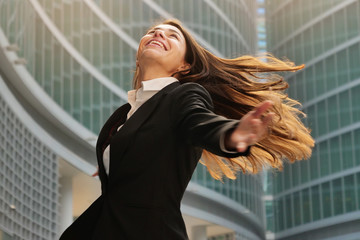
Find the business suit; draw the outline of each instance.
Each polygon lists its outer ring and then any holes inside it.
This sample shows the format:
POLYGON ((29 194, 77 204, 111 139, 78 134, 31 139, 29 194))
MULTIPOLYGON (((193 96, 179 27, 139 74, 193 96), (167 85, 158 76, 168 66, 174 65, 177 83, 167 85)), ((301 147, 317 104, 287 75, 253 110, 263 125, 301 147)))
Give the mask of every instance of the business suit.
POLYGON ((80 239, 98 239, 113 240, 118 239, 135 240, 139 239, 176 240, 188 239, 180 210, 180 201, 204 148, 218 155, 232 158, 249 153, 230 153, 222 151, 219 146, 220 136, 237 125, 238 120, 230 120, 216 115, 211 111, 213 107, 209 93, 201 86, 193 83, 183 84, 176 82, 165 87, 147 101, 126 121, 126 116, 131 107, 127 103, 115 111, 105 124, 99 135, 96 149, 99 167, 99 175, 102 186, 102 194, 62 235, 61 240, 80 239), (110 175, 106 175, 102 159, 103 151, 110 143, 110 175), (124 124, 120 130, 116 131, 121 124, 124 124))

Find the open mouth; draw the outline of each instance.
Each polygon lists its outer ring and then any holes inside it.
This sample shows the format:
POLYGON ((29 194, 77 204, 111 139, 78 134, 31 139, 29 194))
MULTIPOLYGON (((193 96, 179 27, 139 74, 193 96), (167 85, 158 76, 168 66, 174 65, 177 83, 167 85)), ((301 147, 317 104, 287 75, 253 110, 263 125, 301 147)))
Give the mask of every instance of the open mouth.
POLYGON ((150 40, 146 45, 146 46, 149 45, 155 45, 160 47, 165 50, 167 50, 167 49, 164 43, 161 42, 156 40, 150 40))

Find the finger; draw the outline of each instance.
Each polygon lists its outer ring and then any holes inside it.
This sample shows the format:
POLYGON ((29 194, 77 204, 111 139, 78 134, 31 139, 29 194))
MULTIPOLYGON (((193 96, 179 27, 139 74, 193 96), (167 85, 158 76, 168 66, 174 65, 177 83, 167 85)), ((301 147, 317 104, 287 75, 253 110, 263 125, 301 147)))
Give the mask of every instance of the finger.
POLYGON ((237 144, 236 148, 238 152, 242 152, 246 151, 247 148, 252 145, 256 143, 257 141, 257 135, 255 134, 249 134, 247 138, 242 141, 239 141, 237 144))
POLYGON ((254 114, 252 115, 256 118, 260 118, 260 116, 270 108, 273 104, 273 102, 269 100, 262 102, 255 110, 254 114))
POLYGON ((263 122, 258 118, 255 118, 251 120, 251 123, 252 127, 256 127, 262 125, 263 122))
POLYGON ((256 134, 261 129, 263 125, 262 121, 259 119, 252 119, 251 122, 251 132, 256 134))
POLYGON ((263 120, 263 124, 267 126, 271 123, 273 118, 275 115, 275 113, 271 112, 269 113, 268 114, 263 120))
POLYGON ((269 113, 263 120, 256 130, 254 130, 255 135, 256 133, 257 139, 254 141, 258 141, 262 139, 268 134, 270 134, 270 132, 269 125, 271 124, 273 116, 276 114, 272 113, 269 113))
POLYGON ((237 151, 240 152, 244 152, 247 148, 247 144, 244 142, 239 142, 236 147, 237 151))
POLYGON ((275 115, 275 113, 271 113, 273 112, 270 113, 265 117, 264 122, 264 136, 268 135, 268 136, 272 134, 272 129, 271 127, 273 118, 275 115))

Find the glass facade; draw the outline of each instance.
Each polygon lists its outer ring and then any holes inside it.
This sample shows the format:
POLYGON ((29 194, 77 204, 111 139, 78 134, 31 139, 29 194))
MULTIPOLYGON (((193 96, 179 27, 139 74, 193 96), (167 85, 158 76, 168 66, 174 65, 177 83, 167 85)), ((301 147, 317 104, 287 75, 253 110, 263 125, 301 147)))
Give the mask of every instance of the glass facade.
POLYGON ((225 178, 223 179, 224 183, 213 179, 208 172, 206 167, 199 163, 196 169, 192 178, 192 182, 196 183, 223 195, 240 204, 249 210, 258 217, 258 219, 262 221, 263 215, 262 197, 263 195, 262 175, 250 175, 238 174, 236 180, 232 180, 225 178))
MULTIPOLYGON (((304 234, 322 221, 327 220, 332 224, 348 222, 360 229, 353 219, 341 220, 360 211, 360 150, 360 110, 359 106, 360 98, 360 1, 339 1, 334 0, 314 1, 299 1, 267 0, 267 24, 268 50, 278 57, 286 57, 298 64, 305 63, 306 67, 301 71, 285 75, 290 85, 288 92, 289 96, 303 103, 303 110, 307 115, 306 124, 311 130, 316 142, 311 159, 286 166, 283 173, 278 173, 273 176, 274 212, 275 231, 281 240, 282 236, 291 238, 290 228, 293 234, 301 230, 304 234)), ((339 234, 350 233, 339 230, 339 234)))
POLYGON ((247 53, 255 53, 256 47, 254 40, 256 35, 255 18, 254 14, 257 7, 255 1, 244 1, 222 0, 210 1, 188 0, 181 1, 173 0, 156 0, 151 4, 139 0, 131 1, 123 0, 119 1, 115 0, 97 1, 102 10, 117 24, 136 40, 140 39, 148 27, 153 23, 162 19, 166 16, 160 14, 159 8, 170 16, 180 19, 187 27, 204 39, 224 56, 232 57, 247 53))
MULTIPOLYGON (((58 165, 57 157, 52 150, 45 146, 39 138, 35 137, 31 130, 23 124, 22 120, 12 111, 11 104, 0 95, 0 204, 0 239, 9 240, 14 239, 42 239, 44 240, 55 239, 58 230, 57 227, 59 213, 58 196, 59 198, 58 165)), ((3 80, 0 76, 1 85, 3 86, 3 80)))
MULTIPOLYGON (((256 1, 250 0, 237 1, 231 0, 214 0, 210 1, 194 0, 179 1, 175 0, 132 1, 122 0, 96 0, 92 1, 44 0, 0 0, 0 29, 10 44, 18 46, 19 50, 13 53, 27 62, 24 66, 28 74, 34 81, 62 110, 87 129, 96 135, 109 116, 115 109, 126 102, 126 92, 132 88, 132 77, 135 66, 135 55, 138 42, 148 28, 159 20, 171 17, 179 18, 202 45, 220 56, 231 57, 257 53, 256 10, 257 6, 256 1)), ((15 139, 25 139, 29 144, 20 155, 31 149, 29 157, 33 154, 41 154, 29 162, 19 159, 15 149, 5 147, 14 144, 25 146, 23 142, 8 143, 3 135, 0 163, 9 168, 10 172, 0 169, 2 176, 0 194, 1 217, 0 226, 10 224, 14 230, 14 239, 54 239, 57 226, 55 220, 57 216, 58 180, 50 183, 53 188, 48 189, 41 180, 31 180, 34 184, 28 187, 25 183, 17 188, 12 186, 6 179, 21 175, 16 181, 28 181, 24 166, 34 172, 33 176, 38 176, 48 184, 48 174, 57 179, 58 166, 54 163, 56 156, 44 144, 26 132, 26 123, 20 130, 14 129, 15 139), (8 219, 4 213, 6 204, 12 204, 15 200, 16 206, 24 206, 17 216, 8 219), (47 174, 39 173, 38 166, 47 174), (12 166, 6 165, 11 160, 12 166), (32 204, 28 210, 28 202, 32 204), (27 190, 31 193, 28 197, 27 190)), ((226 180, 222 183, 211 178, 205 167, 200 164, 194 174, 192 181, 222 195, 247 209, 256 223, 263 224, 263 214, 262 197, 263 193, 261 176, 253 176, 240 174, 236 180, 226 180)), ((10 129, 16 121, 10 111, 12 106, 8 105, 9 110, 3 114, 6 119, 5 129, 10 129)), ((246 234, 235 233, 235 239, 250 239, 246 234)), ((23 83, 31 79, 22 79, 23 83)))
POLYGON ((13 240, 13 238, 8 234, 0 229, 0 240, 13 240))
MULTIPOLYGON (((27 60, 26 68, 33 77, 49 96, 68 113, 87 128, 96 133, 98 133, 102 125, 112 111, 125 101, 101 84, 95 76, 91 75, 83 65, 74 59, 73 53, 67 51, 49 29, 49 28, 40 17, 38 11, 27 1, 15 0, 13 1, 0 1, 1 19, 0 25, 11 44, 17 44, 21 50, 17 54, 27 60)), ((84 49, 86 52, 90 52, 94 49, 100 49, 101 47, 94 45, 93 49, 84 49)), ((49 5, 54 1, 43 1, 49 5)), ((64 16, 63 19, 69 20, 68 16, 64 16)), ((73 29, 75 27, 70 24, 69 28, 73 29)), ((119 81, 117 85, 124 86, 119 81)), ((72 21, 68 23, 75 24, 72 21)), ((68 32, 64 29, 64 33, 68 32)), ((129 86, 129 79, 127 83, 129 86)))

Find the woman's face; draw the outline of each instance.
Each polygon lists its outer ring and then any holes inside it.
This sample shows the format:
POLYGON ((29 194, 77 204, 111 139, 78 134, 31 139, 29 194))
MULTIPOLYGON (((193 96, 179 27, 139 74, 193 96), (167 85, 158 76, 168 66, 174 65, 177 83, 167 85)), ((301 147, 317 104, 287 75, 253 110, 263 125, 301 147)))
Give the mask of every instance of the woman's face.
POLYGON ((180 70, 184 70, 180 67, 187 65, 185 61, 186 44, 185 39, 182 33, 179 29, 174 26, 166 24, 162 24, 156 26, 148 31, 145 36, 143 36, 140 42, 137 54, 138 63, 140 67, 144 64, 154 63, 159 64, 163 69, 171 74, 180 70))

